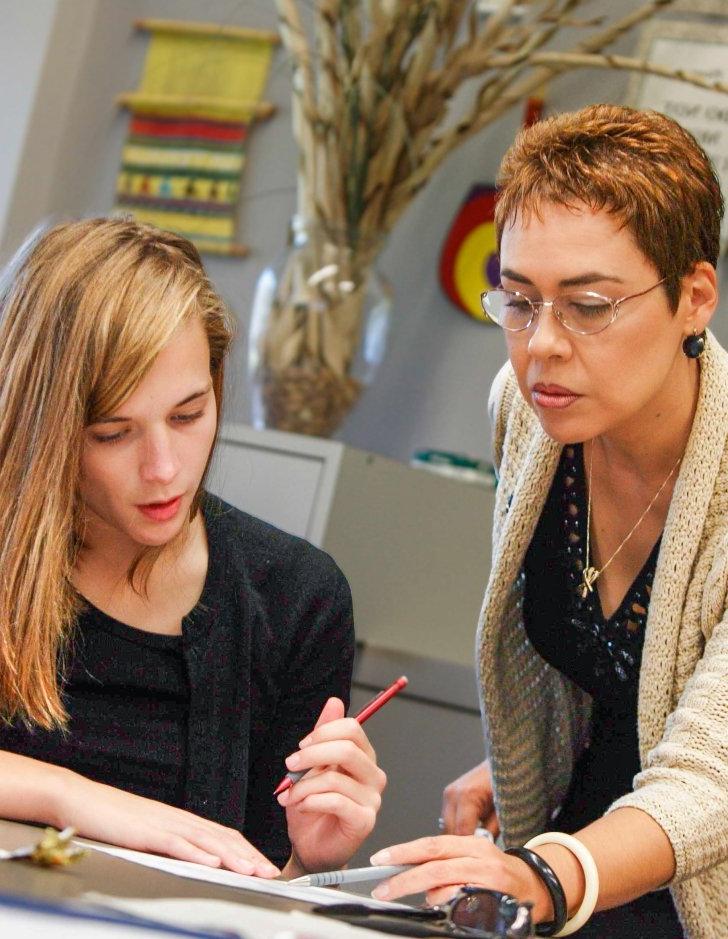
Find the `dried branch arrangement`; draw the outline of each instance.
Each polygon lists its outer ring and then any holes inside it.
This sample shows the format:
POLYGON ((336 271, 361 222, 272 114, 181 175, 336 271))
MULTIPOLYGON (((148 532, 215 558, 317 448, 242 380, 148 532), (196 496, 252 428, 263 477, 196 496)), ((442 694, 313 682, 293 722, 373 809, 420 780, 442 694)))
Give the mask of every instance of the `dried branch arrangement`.
POLYGON ((299 151, 298 214, 318 233, 299 269, 287 272, 274 303, 271 325, 259 354, 266 375, 265 394, 272 425, 300 432, 329 435, 356 399, 360 388, 350 372, 361 328, 361 301, 370 264, 387 234, 451 151, 559 74, 582 67, 626 69, 678 78, 705 88, 728 91, 727 87, 691 74, 604 52, 613 42, 664 8, 673 0, 650 0, 614 22, 579 16, 587 0, 506 0, 488 17, 477 16, 475 0, 314 0, 304 27, 300 0, 276 0, 283 42, 290 55, 293 71, 293 128, 299 151), (469 109, 457 123, 448 120, 450 99, 468 82, 475 90, 469 109), (567 33, 576 39, 567 51, 552 51, 553 39, 567 33), (318 276, 325 268, 334 272, 330 278, 318 276))

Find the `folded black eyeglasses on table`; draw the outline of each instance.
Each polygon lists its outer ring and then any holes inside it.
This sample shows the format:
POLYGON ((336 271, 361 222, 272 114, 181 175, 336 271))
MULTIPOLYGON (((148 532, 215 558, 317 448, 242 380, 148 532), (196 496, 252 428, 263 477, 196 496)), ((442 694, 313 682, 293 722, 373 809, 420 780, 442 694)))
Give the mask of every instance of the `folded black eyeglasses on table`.
POLYGON ((519 902, 512 896, 484 888, 464 887, 448 902, 440 906, 406 909, 378 909, 355 903, 344 903, 315 907, 313 911, 321 915, 337 918, 348 923, 395 934, 417 937, 442 936, 466 939, 521 939, 532 935, 531 904, 519 902))

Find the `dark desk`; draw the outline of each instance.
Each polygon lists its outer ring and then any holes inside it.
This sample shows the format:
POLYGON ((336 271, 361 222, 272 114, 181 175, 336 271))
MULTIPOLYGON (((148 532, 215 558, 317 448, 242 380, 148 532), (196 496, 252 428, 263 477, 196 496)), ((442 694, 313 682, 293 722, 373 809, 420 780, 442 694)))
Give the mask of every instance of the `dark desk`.
MULTIPOLYGON (((89 851, 88 855, 64 868, 47 869, 22 861, 0 861, 0 891, 52 899, 67 900, 81 897, 84 893, 92 891, 113 897, 154 899, 165 898, 190 898, 224 900, 281 911, 308 910, 312 904, 297 900, 183 878, 94 851, 89 851)), ((0 819, 0 848, 12 849, 37 842, 42 834, 42 829, 0 819)))

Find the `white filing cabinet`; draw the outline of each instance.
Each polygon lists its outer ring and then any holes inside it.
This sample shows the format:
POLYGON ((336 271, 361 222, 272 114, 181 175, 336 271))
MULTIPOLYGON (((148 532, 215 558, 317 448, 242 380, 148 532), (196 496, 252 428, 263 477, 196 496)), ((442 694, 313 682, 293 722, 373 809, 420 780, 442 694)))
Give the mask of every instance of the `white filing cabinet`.
POLYGON ((353 593, 358 640, 379 647, 412 653, 473 667, 475 626, 490 565, 490 540, 493 492, 483 487, 456 481, 330 441, 274 431, 260 431, 241 424, 223 427, 209 487, 231 503, 290 532, 302 536, 331 554, 349 579, 353 593))
POLYGON ((411 684, 366 726, 389 780, 376 831, 353 861, 365 865, 373 849, 435 831, 443 785, 483 759, 483 746, 474 670, 474 637, 482 595, 490 566, 490 543, 493 491, 452 480, 331 441, 228 424, 222 430, 208 488, 232 504, 308 540, 330 553, 345 573, 352 587, 358 648, 352 692, 353 712, 400 674, 407 674, 411 684))

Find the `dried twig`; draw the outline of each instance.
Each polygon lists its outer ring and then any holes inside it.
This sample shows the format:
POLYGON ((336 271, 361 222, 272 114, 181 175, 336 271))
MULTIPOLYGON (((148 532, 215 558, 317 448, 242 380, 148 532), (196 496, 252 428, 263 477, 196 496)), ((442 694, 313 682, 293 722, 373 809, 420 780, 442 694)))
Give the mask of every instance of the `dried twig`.
POLYGON ((382 241, 415 196, 454 149, 555 76, 577 68, 614 68, 679 79, 706 89, 728 92, 728 87, 693 74, 606 51, 610 45, 673 1, 649 0, 616 21, 579 15, 586 0, 503 0, 497 13, 478 19, 474 0, 313 0, 310 36, 304 28, 297 0, 277 0, 283 41, 291 56, 293 71, 293 124, 299 152, 298 213, 319 229, 306 270, 288 276, 289 296, 279 291, 277 312, 263 356, 271 373, 294 369, 296 396, 304 385, 332 390, 340 382, 339 402, 357 397, 349 371, 358 339, 367 268, 382 241), (472 80, 479 82, 468 110, 456 124, 448 122, 451 97, 472 80), (344 292, 328 281, 317 282, 315 272, 329 265, 348 286, 344 292), (581 34, 571 48, 554 51, 550 44, 568 28, 581 34), (324 369, 322 380, 310 378, 317 367, 324 369))

